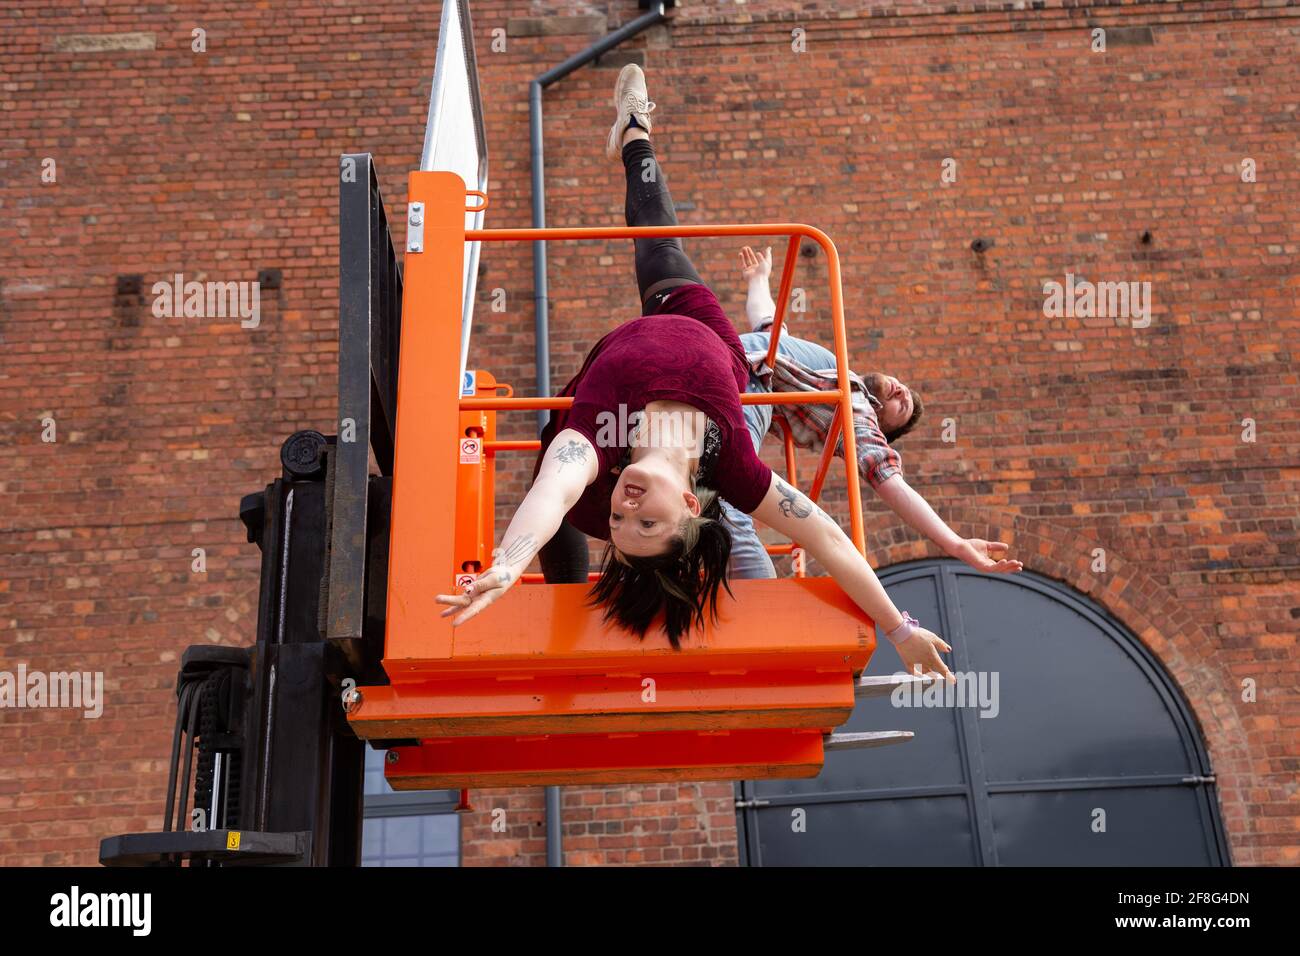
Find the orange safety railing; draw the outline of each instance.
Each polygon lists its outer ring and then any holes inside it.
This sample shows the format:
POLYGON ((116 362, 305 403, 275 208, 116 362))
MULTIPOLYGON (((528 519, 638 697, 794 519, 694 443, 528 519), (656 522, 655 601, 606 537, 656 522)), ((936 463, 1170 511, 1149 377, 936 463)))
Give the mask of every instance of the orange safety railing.
MULTIPOLYGON (((357 688, 348 724, 363 740, 418 740, 417 746, 395 748, 384 772, 395 789, 553 783, 809 777, 822 768, 824 735, 850 718, 855 700, 853 677, 868 665, 876 644, 871 618, 831 578, 733 582, 732 598, 675 650, 663 641, 631 641, 589 604, 589 585, 577 582, 514 589, 485 614, 458 625, 433 597, 473 579, 493 551, 496 456, 539 448, 533 441, 506 441, 498 432, 497 410, 569 407, 571 398, 517 398, 485 368, 466 381, 460 353, 447 345, 463 314, 461 274, 472 267, 467 245, 494 241, 603 240, 653 236, 787 236, 789 243, 770 351, 775 352, 787 317, 798 243, 808 238, 822 246, 829 263, 837 378, 821 393, 745 394, 739 400, 748 403, 822 402, 848 421, 851 399, 839 260, 831 240, 814 228, 795 224, 465 231, 466 184, 454 172, 412 172, 403 293, 383 661, 387 681, 357 688), (653 700, 645 699, 646 679, 658 688, 653 700)), ((863 549, 864 531, 853 435, 845 434, 852 538, 863 549)), ((786 443, 788 471, 795 460, 792 440, 786 443)))
MULTIPOLYGON (((774 364, 791 289, 798 248, 803 237, 819 243, 828 261, 834 348, 837 364, 837 388, 814 392, 740 393, 740 404, 837 404, 836 410, 809 497, 815 502, 820 495, 839 436, 842 431, 850 517, 850 538, 865 557, 865 538, 854 430, 841 428, 844 421, 852 421, 852 398, 848 376, 847 334, 844 317, 840 260, 834 243, 823 231, 805 224, 789 223, 619 227, 565 227, 465 230, 465 241, 496 242, 554 240, 575 240, 582 241, 667 237, 687 238, 785 236, 789 238, 766 363, 769 368, 774 364)), ((460 399, 460 410, 516 410, 567 409, 574 403, 572 397, 469 397, 460 399)), ((532 450, 540 447, 540 442, 490 441, 484 451, 532 450)), ((787 428, 785 435, 786 463, 790 484, 796 488, 793 441, 787 428)), ((769 553, 787 553, 792 546, 768 546, 769 553)))

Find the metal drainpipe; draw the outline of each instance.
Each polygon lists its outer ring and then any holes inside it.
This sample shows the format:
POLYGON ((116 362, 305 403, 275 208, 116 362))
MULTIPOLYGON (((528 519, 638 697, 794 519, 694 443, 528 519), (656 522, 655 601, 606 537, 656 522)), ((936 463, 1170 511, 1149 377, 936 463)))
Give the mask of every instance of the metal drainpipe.
MULTIPOLYGON (((531 81, 529 91, 531 159, 532 225, 537 228, 545 227, 545 205, 542 90, 628 39, 667 19, 663 0, 653 4, 649 12, 633 20, 531 81)), ((549 324, 546 241, 538 240, 533 243, 535 328, 535 355, 537 396, 550 396, 549 324)), ((545 804, 547 866, 563 866, 561 827, 561 787, 546 787, 545 804)), ((539 434, 549 419, 549 410, 538 411, 539 434)))

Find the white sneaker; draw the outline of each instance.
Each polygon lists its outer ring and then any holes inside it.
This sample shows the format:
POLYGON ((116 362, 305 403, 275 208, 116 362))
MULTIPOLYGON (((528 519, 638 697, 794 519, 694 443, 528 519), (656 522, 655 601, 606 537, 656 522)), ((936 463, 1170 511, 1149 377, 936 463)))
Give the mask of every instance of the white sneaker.
POLYGON ((622 68, 617 79, 614 96, 617 118, 610 132, 607 144, 607 156, 611 159, 621 159, 622 137, 634 116, 638 125, 648 133, 652 125, 649 115, 655 108, 656 104, 649 101, 644 71, 636 64, 628 64, 622 68))

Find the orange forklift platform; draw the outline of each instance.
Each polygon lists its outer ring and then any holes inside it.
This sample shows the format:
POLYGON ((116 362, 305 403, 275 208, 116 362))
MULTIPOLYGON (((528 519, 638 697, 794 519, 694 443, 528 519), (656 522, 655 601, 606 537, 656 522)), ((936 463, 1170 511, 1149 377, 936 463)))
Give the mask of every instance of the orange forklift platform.
MULTIPOLYGON (((787 237, 788 244, 768 362, 778 346, 800 241, 818 242, 828 262, 838 388, 812 394, 746 393, 742 402, 820 402, 836 405, 835 423, 808 494, 819 497, 837 440, 842 432, 852 541, 863 551, 863 522, 853 430, 840 427, 852 414, 838 252, 828 236, 811 226, 791 223, 701 226, 466 230, 466 212, 486 209, 488 197, 451 172, 412 172, 401 317, 386 623, 382 666, 388 682, 348 689, 344 702, 349 725, 359 738, 390 743, 385 778, 394 789, 809 777, 820 772, 825 744, 853 710, 856 682, 875 648, 874 625, 831 579, 804 577, 730 582, 734 598, 720 593, 718 623, 692 635, 677 652, 654 627, 644 640, 602 624, 599 610, 586 606, 587 585, 542 583, 533 573, 477 618, 454 628, 433 595, 463 586, 489 565, 495 538, 495 468, 498 455, 538 450, 537 441, 498 441, 496 416, 502 412, 567 407, 572 398, 518 397, 484 368, 469 376, 473 388, 462 388, 457 343, 463 307, 460 283, 467 241, 613 240, 640 236, 787 237)), ((786 432, 786 480, 798 488, 793 442, 786 432)), ((900 732, 843 743, 868 747, 908 738, 900 732)), ((795 543, 769 547, 774 554, 791 552, 795 543)))

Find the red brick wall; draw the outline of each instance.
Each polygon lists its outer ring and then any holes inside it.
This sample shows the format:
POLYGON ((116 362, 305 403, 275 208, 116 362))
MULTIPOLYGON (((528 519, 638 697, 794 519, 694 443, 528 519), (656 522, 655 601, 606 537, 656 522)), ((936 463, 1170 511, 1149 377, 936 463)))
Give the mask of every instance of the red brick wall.
MULTIPOLYGON (((922 391, 927 425, 902 445, 908 477, 961 531, 1007 537, 1029 567, 1071 583, 1109 609, 1159 655, 1190 700, 1211 752, 1236 862, 1300 862, 1297 506, 1300 500, 1297 360, 1297 8, 1273 1, 1075 5, 772 3, 684 3, 673 24, 625 45, 643 54, 658 109, 660 151, 685 222, 797 219, 820 225, 839 244, 855 365, 886 368, 922 391), (1155 306, 1150 327, 1043 316, 1041 284, 1071 272, 1099 281, 1151 281, 1155 306), (1088 49, 1093 22, 1110 29, 1106 54, 1088 49), (1095 547, 1110 556, 1105 576, 1088 569, 1095 547), (957 182, 939 181, 944 158, 957 160, 957 182), (1258 702, 1241 701, 1243 679, 1258 681, 1258 702), (940 441, 942 419, 954 419, 957 442, 940 441), (1256 420, 1257 442, 1240 440, 1245 417, 1256 420), (1241 181, 1245 157, 1256 161, 1257 182, 1241 181), (806 53, 790 49, 794 29, 804 30, 806 53)), ((0 864, 93 863, 99 835, 159 826, 179 652, 193 641, 244 644, 253 636, 258 559, 236 519, 238 499, 276 472, 278 442, 300 426, 335 430, 336 166, 342 151, 374 152, 392 217, 420 147, 438 15, 382 0, 358 6, 212 4, 145 12, 115 1, 60 12, 29 4, 0 11, 0 257, 0 661, 7 668, 103 670, 109 700, 99 721, 55 711, 0 711, 0 864), (282 289, 263 296, 261 325, 153 316, 150 285, 168 277, 253 281, 261 268, 282 270, 282 289), (143 276, 144 298, 115 296, 119 275, 143 276), (123 35, 115 49, 90 50, 82 35, 123 35), (193 28, 207 30, 207 53, 191 52, 193 28), (57 183, 41 183, 43 159, 57 162, 57 183), (208 571, 192 573, 192 549, 202 547, 208 571), (55 420, 57 442, 41 441, 45 418, 55 420)), ((527 81, 639 12, 630 0, 609 3, 474 3, 494 178, 490 226, 529 224, 527 81), (567 32, 532 37, 527 19, 562 14, 567 32), (505 52, 489 48, 496 28, 507 31, 505 52)), ((735 862, 728 785, 567 790, 565 839, 570 862, 735 862)), ((621 171, 602 157, 615 61, 571 75, 545 93, 548 215, 552 225, 621 222, 621 171)), ((553 384, 563 384, 596 336, 635 313, 629 248, 551 245, 553 384)), ((485 255, 480 296, 505 288, 508 310, 475 330, 477 361, 524 392, 533 390, 530 252, 495 248, 485 255)), ((545 858, 540 793, 478 793, 465 829, 465 862, 537 863, 545 858), (493 834, 483 813, 505 801, 509 832, 493 834)), ((872 557, 880 565, 932 552, 869 499, 872 557)), ((691 254, 739 319, 743 307, 730 244, 697 242, 691 254)), ((799 265, 811 309, 792 329, 817 334, 827 326, 824 262, 799 265)), ((505 501, 524 493, 523 461, 498 482, 505 501)), ((533 422, 521 419, 502 437, 529 437, 533 422)))
MULTIPOLYGON (((604 787, 567 787, 562 790, 563 847, 566 865, 612 865, 635 864, 668 865, 736 865, 738 856, 733 784, 724 782, 694 784, 604 787)), ((546 858, 544 796, 541 787, 516 790, 485 790, 472 793, 473 810, 462 818, 462 865, 544 865, 546 858)))

